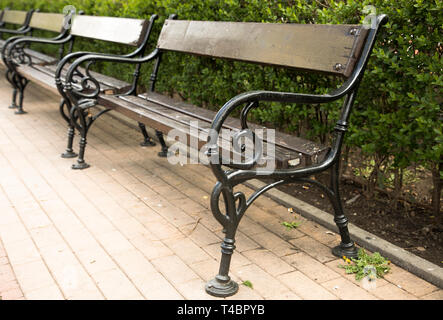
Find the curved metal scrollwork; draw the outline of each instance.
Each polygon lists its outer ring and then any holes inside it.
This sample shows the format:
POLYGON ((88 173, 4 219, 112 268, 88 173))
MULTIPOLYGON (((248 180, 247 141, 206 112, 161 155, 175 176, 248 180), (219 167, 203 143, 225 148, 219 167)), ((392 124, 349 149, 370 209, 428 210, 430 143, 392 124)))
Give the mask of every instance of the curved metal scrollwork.
POLYGON ((23 65, 23 64, 27 65, 31 65, 32 63, 32 58, 26 53, 25 49, 25 45, 24 43, 22 44, 16 45, 12 47, 10 53, 7 59, 15 65, 23 65))
POLYGON ((247 208, 247 203, 245 195, 241 192, 232 193, 232 190, 228 190, 222 183, 218 182, 215 186, 211 195, 211 208, 215 218, 228 232, 233 228, 237 226, 247 208), (221 196, 225 197, 224 198, 225 204, 227 207, 227 212, 223 213, 220 209, 219 205, 221 196), (232 207, 235 210, 231 210, 232 207))
POLYGON ((66 79, 67 82, 70 81, 72 90, 71 93, 75 95, 77 99, 93 99, 97 98, 100 92, 100 84, 97 79, 92 76, 90 72, 90 67, 95 61, 90 61, 86 66, 83 74, 79 69, 79 65, 75 68, 70 79, 66 79))

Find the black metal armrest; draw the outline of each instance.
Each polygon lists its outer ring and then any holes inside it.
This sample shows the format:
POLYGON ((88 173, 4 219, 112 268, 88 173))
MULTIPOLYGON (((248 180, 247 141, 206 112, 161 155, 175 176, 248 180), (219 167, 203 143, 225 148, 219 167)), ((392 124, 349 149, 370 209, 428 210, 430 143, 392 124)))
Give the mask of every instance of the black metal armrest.
MULTIPOLYGON (((51 45, 60 45, 68 42, 73 38, 70 35, 66 36, 66 33, 62 33, 57 36, 52 38, 42 38, 27 36, 21 36, 9 38, 2 49, 2 58, 5 63, 11 67, 14 67, 13 59, 15 51, 20 51, 24 48, 25 44, 36 43, 41 43, 51 45)), ((22 64, 26 60, 18 58, 16 62, 18 64, 22 64)), ((19 52, 19 56, 24 54, 23 52, 19 52)))
MULTIPOLYGON (((134 64, 139 64, 150 61, 158 57, 160 51, 156 49, 146 56, 141 58, 132 58, 127 56, 103 54, 89 54, 82 56, 73 62, 67 71, 64 88, 64 91, 76 100, 81 99, 95 99, 100 92, 100 87, 99 82, 89 73, 89 68, 92 63, 96 61, 101 61, 134 64), (87 63, 84 76, 78 69, 83 63, 87 63), (74 81, 74 76, 79 76, 82 78, 78 81, 74 81), (89 84, 93 84, 93 88, 86 86, 89 84), (73 85, 77 83, 77 88, 73 85), (79 84, 80 89, 77 89, 79 84)), ((60 62, 58 67, 59 75, 62 67, 60 62)), ((61 81, 59 81, 59 85, 61 85, 61 81)))
POLYGON ((27 33, 31 31, 31 28, 27 27, 25 28, 21 27, 23 28, 15 29, 0 28, 0 33, 6 33, 18 35, 22 35, 27 33))

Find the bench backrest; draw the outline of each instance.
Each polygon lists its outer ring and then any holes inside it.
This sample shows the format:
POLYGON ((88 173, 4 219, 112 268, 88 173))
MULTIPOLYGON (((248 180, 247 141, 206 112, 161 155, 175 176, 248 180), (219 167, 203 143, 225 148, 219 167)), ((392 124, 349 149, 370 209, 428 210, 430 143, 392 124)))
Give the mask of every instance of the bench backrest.
POLYGON ((74 17, 71 31, 71 35, 106 41, 114 42, 137 47, 142 44, 149 25, 149 20, 128 18, 110 17, 94 16, 78 15, 74 17))
POLYGON ((368 31, 360 25, 335 25, 262 23, 170 20, 166 20, 158 40, 157 47, 162 50, 167 50, 220 58, 224 58, 257 63, 261 64, 281 66, 340 75, 347 77, 351 74, 354 66, 360 55, 368 31))
POLYGON ((55 13, 48 13, 34 12, 31 18, 29 25, 31 28, 36 29, 44 30, 48 31, 61 32, 63 28, 64 16, 63 14, 55 13))
POLYGON ((8 10, 4 10, 3 16, 2 18, 2 22, 7 23, 19 25, 24 25, 27 19, 28 12, 26 11, 8 10))

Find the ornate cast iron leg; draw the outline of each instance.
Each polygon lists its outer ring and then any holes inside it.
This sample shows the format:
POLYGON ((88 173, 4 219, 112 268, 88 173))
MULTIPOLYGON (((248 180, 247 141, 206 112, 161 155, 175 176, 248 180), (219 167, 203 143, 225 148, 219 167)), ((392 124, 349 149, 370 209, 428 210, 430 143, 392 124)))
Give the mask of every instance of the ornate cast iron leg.
POLYGON ((149 136, 146 130, 146 128, 144 124, 139 122, 138 124, 141 131, 144 137, 144 141, 139 144, 142 146, 155 146, 156 144, 149 136))
POLYGON ((226 236, 223 241, 221 248, 222 255, 220 263, 219 272, 217 276, 206 284, 205 289, 207 293, 213 296, 220 297, 226 297, 234 295, 238 290, 238 284, 230 278, 229 273, 230 264, 232 255, 235 249, 235 242, 234 237, 226 236))
POLYGON ((238 225, 246 209, 244 195, 240 193, 233 194, 232 188, 228 187, 223 187, 221 183, 217 183, 211 197, 211 209, 215 218, 222 224, 225 229, 225 237, 221 245, 221 253, 222 253, 218 275, 207 283, 205 289, 208 294, 218 297, 226 297, 234 295, 238 290, 238 284, 230 278, 229 273, 230 266, 232 255, 235 249, 235 236, 238 225), (225 202, 226 211, 226 215, 220 212, 218 205, 218 201, 221 191, 225 202), (240 200, 238 206, 236 206, 236 200, 240 200))
POLYGON ((12 99, 11 105, 7 108, 13 109, 17 108, 16 97, 17 99, 17 89, 18 85, 14 82, 14 73, 12 70, 8 69, 6 73, 6 78, 13 88, 12 99))
POLYGON ((161 157, 167 157, 170 153, 163 137, 163 133, 160 131, 156 130, 156 135, 160 142, 161 143, 162 151, 158 153, 158 156, 161 157))
POLYGON ((89 108, 93 107, 97 104, 95 100, 86 100, 78 106, 72 108, 70 112, 72 122, 79 131, 81 136, 79 144, 79 152, 78 156, 77 163, 72 165, 72 169, 85 169, 91 166, 85 162, 84 159, 85 150, 87 142, 87 134, 90 128, 96 119, 105 113, 112 109, 104 109, 99 112, 93 116, 89 112, 89 108))
POLYGON ((24 91, 26 87, 29 82, 29 80, 23 77, 16 73, 15 72, 14 78, 16 78, 16 82, 18 86, 19 101, 17 105, 17 111, 15 111, 15 114, 23 114, 27 113, 27 112, 23 110, 23 103, 24 95, 24 91))
POLYGON ((11 105, 7 108, 13 109, 17 108, 16 98, 17 96, 17 89, 15 88, 13 88, 12 99, 11 105))
POLYGON ((62 154, 61 155, 62 158, 73 158, 77 156, 77 155, 75 152, 74 153, 72 148, 73 144, 73 140, 75 135, 75 130, 74 126, 69 125, 68 130, 68 141, 66 151, 62 154))
POLYGON ((358 251, 350 237, 348 226, 348 220, 344 214, 339 191, 339 161, 337 161, 331 169, 331 188, 334 193, 334 197, 330 197, 334 208, 334 220, 338 228, 341 237, 341 241, 340 245, 333 248, 332 252, 335 256, 340 257, 344 256, 349 257, 357 258, 358 254, 358 251))
POLYGON ((75 119, 71 120, 69 116, 65 113, 64 108, 69 108, 67 103, 66 103, 65 99, 62 99, 60 103, 59 109, 62 116, 65 121, 67 121, 68 125, 68 139, 66 151, 62 154, 61 155, 62 158, 72 158, 77 157, 77 155, 73 150, 72 145, 73 147, 73 141, 75 134, 75 128, 74 124, 77 120, 75 119))
POLYGON ((90 126, 90 122, 88 125, 86 118, 88 117, 88 113, 87 110, 84 110, 80 108, 74 108, 77 110, 72 111, 71 114, 72 115, 76 114, 78 119, 80 123, 78 127, 79 131, 80 131, 81 137, 79 144, 79 152, 78 156, 77 163, 72 165, 72 169, 85 169, 91 166, 85 162, 84 158, 85 150, 87 142, 87 136, 88 130, 90 126))

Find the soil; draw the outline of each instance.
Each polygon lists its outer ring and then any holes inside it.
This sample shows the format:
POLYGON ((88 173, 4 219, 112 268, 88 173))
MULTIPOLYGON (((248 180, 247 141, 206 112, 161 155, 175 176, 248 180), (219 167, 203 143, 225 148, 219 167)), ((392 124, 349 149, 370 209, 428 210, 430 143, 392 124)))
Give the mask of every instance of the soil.
MULTIPOLYGON (((340 190, 345 214, 350 222, 359 227, 443 268, 443 214, 434 215, 428 206, 403 202, 395 209, 385 193, 376 193, 375 198, 367 199, 361 186, 352 179, 342 179, 340 190)), ((293 183, 277 187, 278 189, 332 214, 333 210, 326 196, 321 190, 310 184, 293 183)), ((327 172, 316 177, 317 180, 328 185, 329 177, 327 172)))

